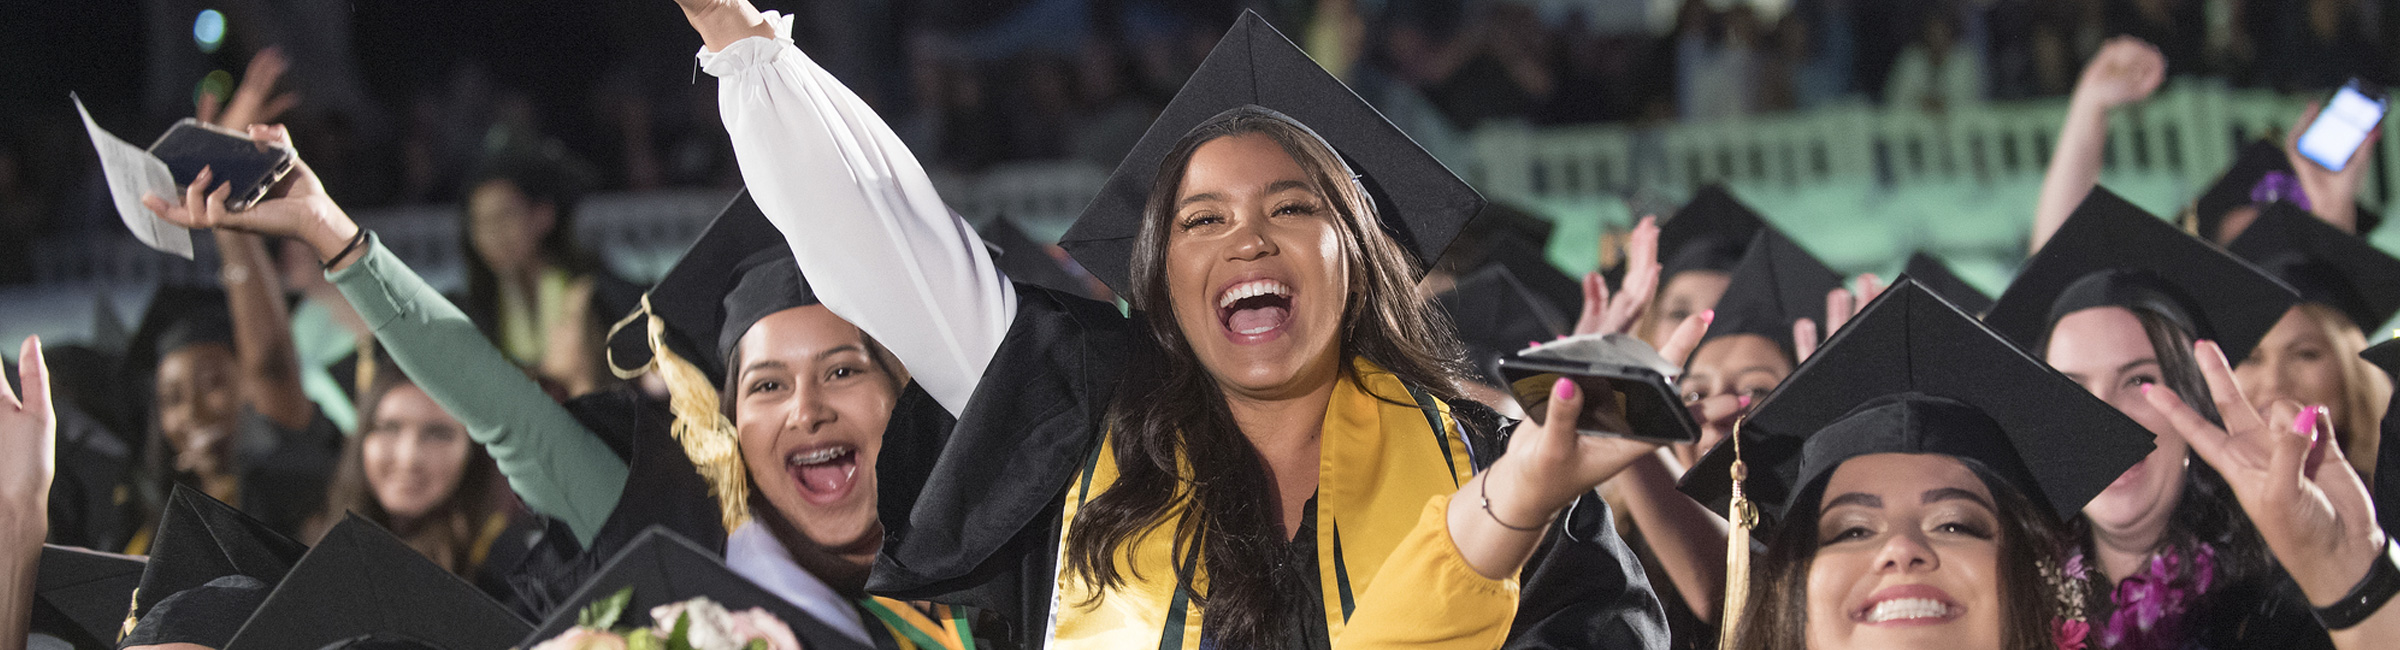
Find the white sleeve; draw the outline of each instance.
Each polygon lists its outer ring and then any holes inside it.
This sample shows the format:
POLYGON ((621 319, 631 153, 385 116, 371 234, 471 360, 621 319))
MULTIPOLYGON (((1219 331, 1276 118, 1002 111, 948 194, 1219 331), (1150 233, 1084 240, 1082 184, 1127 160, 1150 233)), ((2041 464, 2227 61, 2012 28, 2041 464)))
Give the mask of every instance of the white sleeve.
POLYGON ((751 37, 699 57, 702 68, 719 79, 719 104, 744 179, 755 202, 783 234, 816 296, 832 311, 855 324, 893 352, 931 396, 954 414, 962 410, 1013 321, 1017 297, 969 224, 942 203, 925 171, 896 135, 866 104, 792 44, 790 18, 766 11, 777 38, 751 37))

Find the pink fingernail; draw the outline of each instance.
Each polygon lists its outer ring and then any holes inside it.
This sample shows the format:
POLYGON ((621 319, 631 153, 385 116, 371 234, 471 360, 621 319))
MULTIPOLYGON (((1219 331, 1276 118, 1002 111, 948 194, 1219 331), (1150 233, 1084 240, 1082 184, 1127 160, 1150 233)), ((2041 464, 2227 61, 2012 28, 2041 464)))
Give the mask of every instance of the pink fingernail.
POLYGON ((1575 384, 1570 380, 1563 377, 1556 382, 1554 389, 1554 398, 1562 400, 1574 398, 1577 391, 1575 384))
POLYGON ((2139 389, 2143 395, 2147 396, 2151 391, 2154 385, 2149 383, 2139 384, 2139 389))
POLYGON ((2313 436, 2315 426, 2324 408, 2320 406, 2305 409, 2295 420, 2294 427, 2295 433, 2305 436, 2313 436))
POLYGON ((1714 309, 1704 310, 1701 314, 1702 322, 1713 322, 1715 315, 1714 309))
POLYGON ((1740 407, 1746 408, 1751 404, 1752 400, 1750 396, 1745 394, 1737 396, 1737 402, 1740 407))

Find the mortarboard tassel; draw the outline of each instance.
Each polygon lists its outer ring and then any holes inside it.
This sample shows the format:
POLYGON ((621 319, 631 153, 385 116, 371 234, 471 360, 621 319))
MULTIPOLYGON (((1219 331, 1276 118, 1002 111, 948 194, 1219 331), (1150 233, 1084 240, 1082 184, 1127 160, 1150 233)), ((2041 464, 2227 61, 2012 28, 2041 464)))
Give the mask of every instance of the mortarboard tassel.
POLYGON ((747 477, 738 446, 738 433, 722 411, 718 391, 697 367, 674 352, 664 341, 665 321, 653 312, 645 293, 637 310, 612 327, 612 333, 637 318, 646 318, 648 344, 653 352, 650 362, 635 369, 620 368, 611 360, 611 370, 621 378, 632 378, 646 371, 659 373, 669 392, 669 408, 676 418, 671 431, 721 507, 722 521, 728 534, 750 520, 747 477))
POLYGON ((1734 457, 1730 467, 1731 490, 1728 511, 1731 528, 1728 538, 1724 600, 1720 612, 1719 647, 1735 647, 1742 622, 1743 611, 1749 598, 1751 534, 1759 519, 1757 506, 1746 497, 1743 485, 1747 477, 1746 466, 1740 457, 1741 421, 1737 421, 1731 439, 1734 457))

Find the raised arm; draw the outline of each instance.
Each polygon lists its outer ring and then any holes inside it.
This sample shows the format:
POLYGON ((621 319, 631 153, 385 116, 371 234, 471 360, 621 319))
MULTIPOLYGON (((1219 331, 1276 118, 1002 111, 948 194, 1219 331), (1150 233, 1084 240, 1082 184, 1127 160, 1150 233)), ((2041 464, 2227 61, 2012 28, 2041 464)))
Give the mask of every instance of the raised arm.
POLYGON ((233 324, 242 396, 252 409, 285 430, 304 430, 316 413, 316 406, 309 401, 301 385, 296 345, 291 337, 289 309, 284 301, 281 283, 266 252, 264 239, 257 235, 220 229, 215 234, 221 265, 220 274, 233 324))
POLYGON ((937 401, 954 414, 962 410, 1014 319, 1016 295, 968 224, 943 204, 923 168, 895 134, 869 107, 791 43, 790 18, 756 11, 746 0, 679 0, 708 47, 698 55, 704 70, 719 78, 720 108, 751 195, 784 235, 819 301, 890 349, 937 401))
MULTIPOLYGON (((530 508, 566 522, 581 542, 589 544, 614 509, 628 476, 628 466, 491 344, 463 314, 372 237, 366 234, 328 197, 307 164, 296 160, 294 171, 269 199, 239 213, 224 210, 225 187, 204 194, 212 184, 207 170, 194 182, 181 207, 152 198, 144 202, 168 221, 188 227, 212 227, 300 239, 308 243, 328 269, 328 276, 361 315, 404 373, 467 428, 471 438, 484 445, 514 489, 530 508)), ((289 143, 281 127, 251 127, 250 136, 263 141, 289 143)))
POLYGON ((2038 195, 2029 252, 2038 251, 2098 182, 2107 141, 2108 111, 2117 106, 2147 98, 2162 82, 2166 62, 2156 47, 2135 37, 2122 36, 2110 39, 2085 67, 2071 96, 2068 111, 2038 195))
POLYGON ((0 647, 21 647, 30 629, 30 614, 34 605, 39 559, 47 531, 48 496, 55 469, 56 416, 51 404, 47 369, 38 339, 29 337, 23 342, 18 360, 21 383, 13 392, 5 378, 0 378, 0 463, 0 510, 0 538, 4 538, 7 556, 0 559, 0 647))

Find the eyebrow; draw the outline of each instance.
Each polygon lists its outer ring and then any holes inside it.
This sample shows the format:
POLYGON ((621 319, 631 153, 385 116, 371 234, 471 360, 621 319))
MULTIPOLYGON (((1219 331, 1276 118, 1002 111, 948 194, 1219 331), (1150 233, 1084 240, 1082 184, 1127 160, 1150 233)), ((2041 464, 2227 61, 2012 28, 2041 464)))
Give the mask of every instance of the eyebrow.
POLYGON ((1923 503, 1928 504, 1950 500, 1966 500, 1980 505, 1989 510, 1997 510, 1985 497, 1964 489, 1952 487, 1945 487, 1926 491, 1921 498, 1923 503))
POLYGON ((761 360, 745 365, 741 372, 742 376, 753 372, 765 369, 785 369, 787 366, 783 362, 774 360, 761 360))
POLYGON ((2164 366, 2157 358, 2146 358, 2132 361, 2119 366, 2117 372, 2121 374, 2145 365, 2149 365, 2164 366))
MULTIPOLYGON (((1274 182, 1268 185, 1263 194, 1271 195, 1295 189, 1309 191, 1314 194, 1314 187, 1307 181, 1295 179, 1287 179, 1274 182)), ((1226 200, 1223 195, 1213 192, 1204 192, 1185 197, 1177 202, 1178 208, 1195 203, 1226 200)))
POLYGON ((848 344, 839 346, 820 352, 816 355, 817 359, 821 360, 835 356, 846 352, 863 353, 864 351, 861 347, 855 344, 848 344))
POLYGON ((1211 192, 1205 192, 1185 197, 1177 202, 1177 207, 1179 208, 1195 203, 1217 201, 1225 200, 1223 196, 1219 194, 1211 192))
POLYGON ((1854 505, 1879 509, 1883 507, 1882 499, 1876 495, 1864 493, 1853 492, 1843 494, 1828 501, 1821 510, 1827 510, 1846 505, 1854 505))

